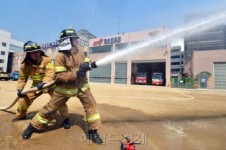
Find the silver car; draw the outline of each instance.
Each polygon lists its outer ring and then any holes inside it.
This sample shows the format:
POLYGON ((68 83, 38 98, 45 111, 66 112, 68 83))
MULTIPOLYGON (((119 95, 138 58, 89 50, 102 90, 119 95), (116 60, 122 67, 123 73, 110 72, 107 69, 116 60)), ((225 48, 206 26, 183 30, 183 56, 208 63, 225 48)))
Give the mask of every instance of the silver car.
POLYGON ((0 80, 5 79, 3 80, 7 80, 6 81, 11 79, 10 74, 6 72, 0 71, 0 80))

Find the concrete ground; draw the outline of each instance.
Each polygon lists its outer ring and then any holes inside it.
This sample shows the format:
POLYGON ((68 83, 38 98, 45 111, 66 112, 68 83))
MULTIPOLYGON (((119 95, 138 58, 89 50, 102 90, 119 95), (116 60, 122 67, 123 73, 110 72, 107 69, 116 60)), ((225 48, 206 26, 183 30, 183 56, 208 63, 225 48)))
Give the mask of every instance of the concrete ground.
MULTIPOLYGON (((0 149, 9 150, 13 149, 20 150, 20 149, 27 150, 45 149, 54 150, 117 150, 120 146, 119 140, 122 140, 122 134, 129 135, 134 140, 138 139, 142 144, 136 146, 137 150, 226 150, 226 91, 203 90, 172 89, 167 87, 145 86, 134 85, 130 86, 124 85, 115 85, 90 83, 91 90, 98 104, 98 109, 101 115, 103 123, 103 127, 99 131, 104 140, 104 144, 100 145, 93 144, 91 141, 87 140, 85 134, 87 130, 84 110, 78 99, 74 97, 70 99, 67 103, 69 107, 70 117, 73 126, 68 130, 61 128, 61 120, 59 116, 49 126, 48 131, 41 133, 34 133, 31 138, 27 140, 23 140, 21 135, 31 120, 26 120, 13 123, 10 120, 15 117, 16 109, 17 104, 7 111, 0 111, 0 149)), ((17 81, 0 81, 0 107, 9 105, 16 97, 15 88, 17 81)), ((33 102, 33 105, 29 108, 28 117, 31 118, 36 114, 37 110, 47 103, 50 97, 47 95, 43 95, 33 102)), ((30 88, 30 81, 25 88, 30 88)))

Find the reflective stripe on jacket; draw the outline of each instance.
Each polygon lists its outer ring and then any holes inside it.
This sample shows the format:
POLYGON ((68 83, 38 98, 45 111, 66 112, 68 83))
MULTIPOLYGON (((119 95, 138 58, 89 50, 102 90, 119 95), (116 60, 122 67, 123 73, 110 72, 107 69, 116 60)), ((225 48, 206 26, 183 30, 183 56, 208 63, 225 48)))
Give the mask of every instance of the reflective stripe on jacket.
POLYGON ((76 52, 70 53, 71 52, 64 53, 66 52, 59 52, 56 57, 55 60, 55 64, 56 82, 55 92, 57 92, 57 93, 69 96, 75 96, 78 92, 80 88, 83 91, 87 90, 89 87, 88 80, 87 82, 87 77, 77 79, 77 73, 76 73, 79 68, 79 65, 84 62, 86 61, 91 62, 91 59, 88 58, 84 55, 80 53, 76 52))
POLYGON ((19 73, 19 77, 17 85, 17 90, 22 90, 24 87, 29 77, 33 80, 32 87, 37 86, 38 83, 41 82, 47 83, 53 80, 54 80, 54 66, 51 62, 51 60, 49 57, 41 56, 40 60, 35 64, 35 65, 30 62, 25 62, 22 64, 21 65, 19 73))

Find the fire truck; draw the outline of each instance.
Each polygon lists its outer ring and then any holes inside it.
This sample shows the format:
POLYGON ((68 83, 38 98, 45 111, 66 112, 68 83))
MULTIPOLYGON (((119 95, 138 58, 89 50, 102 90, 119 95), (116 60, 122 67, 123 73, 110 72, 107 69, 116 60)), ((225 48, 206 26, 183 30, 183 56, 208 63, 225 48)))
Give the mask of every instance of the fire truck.
POLYGON ((135 84, 147 84, 147 73, 145 72, 138 72, 135 77, 135 84))
POLYGON ((154 72, 156 73, 152 73, 152 85, 163 85, 164 83, 163 74, 159 72, 154 72))

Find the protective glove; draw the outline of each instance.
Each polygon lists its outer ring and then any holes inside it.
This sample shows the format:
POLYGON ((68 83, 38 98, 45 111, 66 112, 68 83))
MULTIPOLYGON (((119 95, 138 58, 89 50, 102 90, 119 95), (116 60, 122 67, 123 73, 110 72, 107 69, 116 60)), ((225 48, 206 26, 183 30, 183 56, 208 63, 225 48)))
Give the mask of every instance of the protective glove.
POLYGON ((19 97, 23 97, 22 92, 22 90, 18 90, 17 95, 19 97))
POLYGON ((83 62, 85 63, 80 64, 79 69, 76 73, 77 73, 77 77, 80 78, 85 77, 87 71, 90 71, 92 69, 89 64, 88 62, 83 62))
POLYGON ((80 69, 76 72, 78 78, 82 78, 85 77, 86 73, 84 70, 80 69))
POLYGON ((83 72, 87 72, 87 71, 91 70, 91 69, 88 62, 83 62, 85 63, 80 64, 79 70, 80 68, 83 72))
POLYGON ((45 83, 41 82, 37 84, 37 88, 40 90, 43 88, 44 84, 47 84, 45 83))
POLYGON ((96 62, 95 61, 91 63, 91 68, 97 68, 96 62))

